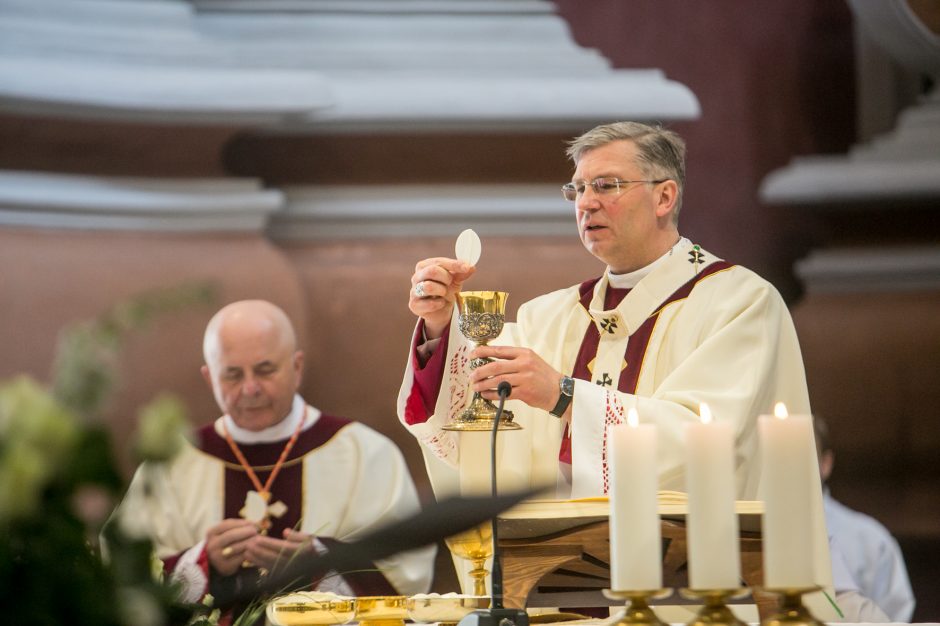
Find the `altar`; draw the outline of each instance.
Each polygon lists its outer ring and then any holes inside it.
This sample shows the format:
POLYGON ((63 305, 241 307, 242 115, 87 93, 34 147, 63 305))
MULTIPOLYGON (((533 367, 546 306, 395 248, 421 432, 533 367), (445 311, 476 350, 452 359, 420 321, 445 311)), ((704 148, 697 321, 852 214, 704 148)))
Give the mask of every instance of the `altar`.
MULTIPOLYGON (((519 608, 555 607, 601 607, 621 604, 604 596, 602 591, 610 588, 610 556, 609 505, 605 498, 578 501, 536 500, 525 502, 500 515, 498 519, 499 546, 502 558, 504 582, 504 598, 507 606, 519 608)), ((687 506, 683 493, 659 492, 659 506, 662 547, 663 587, 678 590, 688 588, 688 556, 685 521, 687 506)), ((762 584, 762 546, 760 530, 761 503, 757 501, 738 501, 736 505, 740 529, 741 584, 752 592, 752 598, 743 602, 757 605, 762 616, 773 610, 774 598, 757 590, 762 584)), ((676 593, 662 601, 671 605, 695 603, 676 593)))

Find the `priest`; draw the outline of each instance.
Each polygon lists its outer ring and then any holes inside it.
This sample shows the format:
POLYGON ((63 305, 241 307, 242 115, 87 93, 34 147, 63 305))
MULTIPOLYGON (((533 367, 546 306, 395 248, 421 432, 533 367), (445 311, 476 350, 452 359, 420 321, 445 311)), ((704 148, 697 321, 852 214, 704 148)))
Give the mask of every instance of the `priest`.
MULTIPOLYGON (((186 445, 167 463, 145 462, 137 471, 115 518, 127 530, 151 537, 168 577, 182 584, 183 600, 198 601, 207 593, 228 595, 256 587, 260 578, 307 550, 328 550, 332 543, 358 539, 387 523, 407 518, 420 510, 417 493, 401 453, 389 439, 362 424, 320 412, 297 394, 305 364, 290 320, 280 308, 266 301, 248 300, 227 305, 211 319, 205 333, 203 375, 224 414, 197 431, 194 442, 186 445)), ((334 573, 311 583, 314 587, 347 595, 408 595, 428 591, 432 579, 434 546, 376 562, 373 570, 334 573)))
MULTIPOLYGON (((419 318, 398 402, 399 419, 421 443, 432 484, 436 494, 457 490, 461 451, 472 438, 442 428, 462 411, 473 391, 495 401, 497 385, 505 381, 513 387, 507 406, 524 429, 500 435, 507 450, 500 458, 500 482, 523 486, 554 485, 558 499, 603 496, 609 489, 608 427, 625 422, 628 410, 636 408, 641 421, 657 425, 659 446, 655 471, 660 489, 685 491, 683 425, 699 418, 700 403, 707 403, 716 419, 730 422, 735 435, 736 497, 747 500, 759 498, 757 418, 782 400, 793 413, 809 413, 809 399, 799 344, 788 309, 775 287, 752 271, 724 260, 679 234, 678 224, 685 179, 685 143, 674 131, 629 121, 596 127, 572 141, 567 152, 575 167, 571 181, 561 187, 564 198, 573 204, 579 236, 587 251, 607 266, 602 276, 538 297, 520 306, 516 322, 506 324, 500 337, 486 346, 472 347, 453 323, 455 297, 476 269, 462 260, 434 257, 419 262, 411 279, 409 309, 419 318), (473 370, 470 365, 474 359, 493 359, 473 370)), ((819 584, 832 584, 828 550, 819 551, 819 584)), ((807 503, 817 514, 820 546, 826 538, 820 502, 807 503)))

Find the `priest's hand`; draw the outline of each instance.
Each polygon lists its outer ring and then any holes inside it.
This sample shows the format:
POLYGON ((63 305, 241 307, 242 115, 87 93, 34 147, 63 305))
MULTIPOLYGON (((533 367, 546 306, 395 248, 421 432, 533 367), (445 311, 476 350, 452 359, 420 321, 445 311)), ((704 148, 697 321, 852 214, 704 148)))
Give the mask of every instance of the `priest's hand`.
POLYGON ((451 320, 456 295, 461 289, 463 283, 475 273, 476 267, 461 261, 448 258, 437 257, 423 260, 417 263, 415 271, 411 278, 411 288, 409 298, 409 309, 416 315, 424 320, 426 338, 431 339, 439 338, 451 320))
POLYGON ((246 560, 257 566, 272 571, 279 565, 284 566, 293 559, 295 555, 301 552, 313 550, 314 535, 290 529, 285 529, 282 539, 259 534, 248 541, 245 556, 246 560))
POLYGON ((511 398, 521 400, 530 406, 548 411, 554 408, 559 398, 562 375, 531 349, 512 346, 486 346, 477 347, 469 353, 470 358, 492 358, 492 362, 477 367, 470 375, 472 391, 481 393, 484 398, 491 400, 498 400, 496 389, 500 382, 507 381, 512 387, 511 398))
POLYGON ((238 571, 245 559, 248 546, 250 541, 259 534, 258 528, 252 521, 237 518, 235 519, 226 519, 209 529, 206 539, 206 551, 210 564, 216 571, 225 576, 232 575, 238 571))

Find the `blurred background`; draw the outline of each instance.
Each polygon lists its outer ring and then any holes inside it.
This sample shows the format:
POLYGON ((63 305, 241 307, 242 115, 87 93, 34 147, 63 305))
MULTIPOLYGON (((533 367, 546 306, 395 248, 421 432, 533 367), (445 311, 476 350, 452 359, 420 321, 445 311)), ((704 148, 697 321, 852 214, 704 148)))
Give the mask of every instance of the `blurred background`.
POLYGON ((199 374, 202 330, 216 308, 236 299, 268 298, 295 319, 308 360, 303 393, 317 408, 366 422, 399 443, 425 499, 431 496, 417 444, 397 423, 395 403, 414 320, 405 305, 415 262, 428 256, 451 255, 458 232, 473 227, 484 241, 474 288, 508 290, 511 311, 530 297, 595 276, 603 269, 578 242, 572 211, 558 190, 573 171, 563 154, 566 140, 599 123, 626 119, 664 123, 688 142, 688 178, 680 231, 727 260, 748 266, 776 284, 791 308, 804 354, 814 411, 829 420, 836 458, 831 492, 844 503, 881 519, 903 546, 918 603, 914 621, 940 621, 940 452, 940 90, 940 2, 933 0, 751 0, 622 0, 0 0, 0 379, 23 373, 48 379, 60 329, 138 293, 195 282, 215 285, 216 302, 167 315, 131 336, 120 360, 121 381, 106 414, 125 473, 133 470, 126 444, 138 406, 163 390, 183 397, 197 426, 217 417, 217 409, 199 374))

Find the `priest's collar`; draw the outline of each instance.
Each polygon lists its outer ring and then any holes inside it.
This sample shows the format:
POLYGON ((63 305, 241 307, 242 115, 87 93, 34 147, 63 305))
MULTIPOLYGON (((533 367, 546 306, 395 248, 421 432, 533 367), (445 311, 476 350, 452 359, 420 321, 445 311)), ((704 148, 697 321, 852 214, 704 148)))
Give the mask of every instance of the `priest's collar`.
MULTIPOLYGON (((222 416, 219 420, 224 420, 226 427, 234 440, 239 443, 266 443, 285 440, 291 437, 301 420, 306 420, 301 430, 305 430, 316 422, 321 413, 318 409, 308 406, 299 394, 294 394, 291 410, 287 417, 277 424, 260 431, 251 431, 239 427, 229 415, 222 416)), ((220 431, 219 424, 215 430, 220 431)))
POLYGON ((648 265, 628 273, 622 274, 613 274, 608 266, 607 271, 607 276, 610 287, 621 289, 628 288, 632 289, 644 278, 652 272, 656 267, 660 265, 681 246, 691 245, 691 241, 682 236, 677 243, 668 251, 663 255, 648 265))

